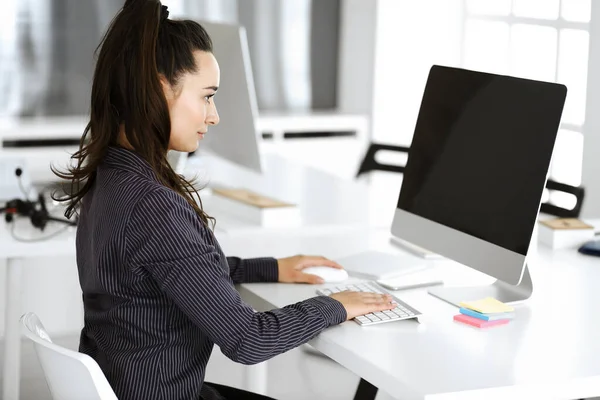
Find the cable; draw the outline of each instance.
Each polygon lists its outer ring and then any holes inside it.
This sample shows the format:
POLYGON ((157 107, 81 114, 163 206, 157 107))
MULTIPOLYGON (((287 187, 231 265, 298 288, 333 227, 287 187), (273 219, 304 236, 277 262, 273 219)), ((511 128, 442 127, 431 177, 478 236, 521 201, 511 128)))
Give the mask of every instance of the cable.
MULTIPOLYGON (((32 184, 31 183, 28 192, 23 185, 23 180, 22 178, 23 170, 19 167, 15 169, 15 174, 17 178, 18 185, 20 190, 24 196, 26 201, 29 201, 30 195, 32 191, 36 192, 35 185, 32 184)), ((38 193, 42 194, 46 192, 46 190, 56 185, 56 182, 51 182, 43 185, 38 193)))
POLYGON ((51 221, 56 222, 67 224, 69 226, 77 226, 77 221, 72 221, 65 219, 55 217, 47 216, 46 219, 47 221, 51 221))
MULTIPOLYGON (((15 174, 17 177, 18 185, 25 198, 25 200, 29 201, 29 192, 24 189, 26 188, 24 188, 21 176, 23 171, 22 170, 21 168, 16 168, 15 173, 15 174)), ((31 192, 31 187, 30 190, 31 192)))
POLYGON ((24 196, 26 200, 29 200, 29 196, 28 192, 26 192, 23 186, 22 180, 19 177, 18 182, 18 184, 20 189, 24 196))
POLYGON ((45 202, 44 193, 50 185, 45 185, 37 196, 37 199, 33 201, 29 200, 29 195, 31 191, 36 189, 32 186, 26 191, 22 180, 23 170, 21 167, 16 167, 15 172, 19 187, 25 198, 24 200, 18 198, 8 201, 0 210, 0 214, 5 213, 4 218, 8 224, 13 223, 13 228, 11 230, 11 234, 15 240, 23 242, 34 242, 46 240, 62 232, 70 226, 77 226, 77 219, 73 221, 68 220, 51 216, 48 211, 45 202), (54 233, 40 238, 32 239, 28 239, 20 238, 14 234, 14 220, 16 216, 21 216, 29 218, 33 227, 38 228, 43 232, 48 222, 57 222, 65 224, 65 228, 54 233))
POLYGON ((33 238, 32 239, 26 238, 21 238, 16 235, 15 232, 16 223, 13 222, 10 231, 12 238, 16 241, 25 243, 29 243, 45 241, 50 239, 61 234, 71 227, 71 225, 66 225, 62 228, 54 232, 43 237, 33 238))

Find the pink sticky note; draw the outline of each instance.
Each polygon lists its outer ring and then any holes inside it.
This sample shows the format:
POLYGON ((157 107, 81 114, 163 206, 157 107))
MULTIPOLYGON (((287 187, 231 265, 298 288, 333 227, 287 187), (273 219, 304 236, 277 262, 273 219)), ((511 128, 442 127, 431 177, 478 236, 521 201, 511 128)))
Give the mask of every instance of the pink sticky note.
POLYGON ((484 328, 501 325, 506 324, 511 320, 507 319, 504 319, 488 321, 483 320, 466 315, 462 314, 454 315, 454 320, 460 322, 474 326, 480 328, 484 328))

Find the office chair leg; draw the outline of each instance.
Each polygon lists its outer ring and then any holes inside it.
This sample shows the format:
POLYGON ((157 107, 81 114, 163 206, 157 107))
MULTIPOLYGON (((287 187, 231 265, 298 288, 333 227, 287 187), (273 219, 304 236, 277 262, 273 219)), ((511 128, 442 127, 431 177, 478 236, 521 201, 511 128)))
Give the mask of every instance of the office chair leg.
POLYGON ((361 378, 355 395, 353 400, 375 400, 378 390, 378 388, 374 386, 365 380, 361 378))

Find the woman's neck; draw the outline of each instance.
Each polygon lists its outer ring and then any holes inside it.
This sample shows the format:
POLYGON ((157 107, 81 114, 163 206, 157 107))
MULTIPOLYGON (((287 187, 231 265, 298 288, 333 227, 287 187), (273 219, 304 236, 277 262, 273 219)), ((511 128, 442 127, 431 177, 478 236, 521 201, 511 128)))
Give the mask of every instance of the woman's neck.
POLYGON ((131 145, 126 136, 124 124, 119 125, 119 133, 117 141, 117 144, 122 147, 132 150, 134 150, 133 146, 131 145))

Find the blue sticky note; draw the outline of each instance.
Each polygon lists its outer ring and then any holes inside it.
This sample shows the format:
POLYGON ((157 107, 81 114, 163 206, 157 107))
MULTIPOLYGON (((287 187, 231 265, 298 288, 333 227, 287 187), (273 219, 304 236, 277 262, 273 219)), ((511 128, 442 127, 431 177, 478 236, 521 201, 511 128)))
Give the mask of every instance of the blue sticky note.
POLYGON ((488 321, 503 319, 510 319, 514 318, 514 313, 510 312, 506 313, 484 314, 467 308, 461 307, 459 311, 462 314, 466 315, 483 320, 488 321))

